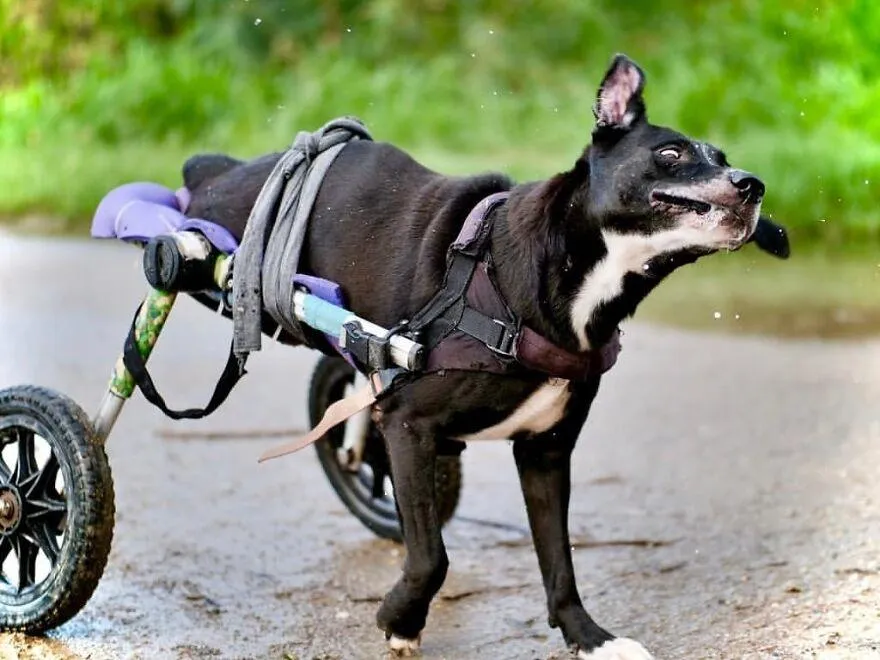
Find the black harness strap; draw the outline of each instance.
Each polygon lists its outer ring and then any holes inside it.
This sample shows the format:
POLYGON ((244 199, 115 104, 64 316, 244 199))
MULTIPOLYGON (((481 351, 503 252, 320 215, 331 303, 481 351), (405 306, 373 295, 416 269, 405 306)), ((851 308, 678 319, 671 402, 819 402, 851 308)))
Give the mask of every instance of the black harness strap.
POLYGON ((466 219, 455 242, 450 247, 447 254, 447 270, 441 287, 427 304, 410 320, 409 331, 419 334, 430 349, 456 329, 461 329, 462 318, 468 316, 467 326, 473 332, 464 331, 482 341, 481 326, 488 331, 488 326, 476 318, 481 313, 466 305, 466 293, 477 265, 483 257, 484 249, 492 228, 492 223, 484 220, 495 206, 503 202, 509 196, 506 192, 493 194, 479 203, 466 219))
POLYGON ((136 320, 141 309, 141 304, 136 312, 130 329, 125 341, 123 351, 123 363, 146 399, 169 417, 176 420, 183 419, 198 419, 208 416, 213 412, 224 402, 235 385, 247 372, 234 354, 231 345, 228 359, 210 400, 206 407, 202 409, 196 408, 181 410, 172 410, 168 408, 164 400, 157 390, 147 369, 146 364, 137 347, 135 336, 136 320))
POLYGON ((457 329, 485 344, 493 352, 506 357, 514 357, 519 328, 516 324, 489 316, 471 307, 466 306, 460 319, 456 325, 457 329))

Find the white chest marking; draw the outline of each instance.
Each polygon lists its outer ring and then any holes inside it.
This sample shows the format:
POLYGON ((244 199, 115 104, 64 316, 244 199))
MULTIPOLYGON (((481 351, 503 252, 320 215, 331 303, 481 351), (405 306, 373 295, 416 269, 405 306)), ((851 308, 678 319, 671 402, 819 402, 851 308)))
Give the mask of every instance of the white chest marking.
POLYGON ((692 227, 679 227, 649 235, 637 234, 623 234, 607 231, 602 233, 608 254, 587 274, 576 296, 570 312, 572 327, 580 342, 582 350, 590 349, 586 328, 594 313, 602 303, 613 299, 622 293, 623 279, 629 272, 642 273, 646 263, 658 255, 679 250, 689 246, 706 244, 708 232, 692 227))
POLYGON ((552 379, 534 392, 507 418, 494 426, 475 433, 460 437, 461 441, 482 440, 501 440, 508 439, 515 434, 524 432, 539 433, 549 430, 562 418, 570 396, 569 381, 561 379, 552 379))

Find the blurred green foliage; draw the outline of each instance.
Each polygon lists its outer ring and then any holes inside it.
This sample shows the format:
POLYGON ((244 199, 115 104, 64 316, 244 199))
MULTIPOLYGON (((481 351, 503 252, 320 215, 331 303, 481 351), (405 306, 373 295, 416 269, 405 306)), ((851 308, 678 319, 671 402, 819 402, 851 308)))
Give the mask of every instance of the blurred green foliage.
POLYGON ((244 157, 285 146, 299 129, 314 129, 331 117, 351 113, 364 119, 377 139, 395 141, 429 164, 451 173, 500 168, 520 177, 543 177, 569 166, 589 138, 595 89, 613 53, 626 52, 647 70, 647 109, 652 120, 719 143, 735 164, 758 172, 769 185, 765 209, 794 229, 795 239, 840 245, 880 239, 880 5, 868 0, 738 0, 698 3, 687 0, 482 0, 466 3, 449 0, 229 0, 0 0, 0 213, 45 212, 86 219, 103 193, 124 180, 151 179, 178 185, 181 161, 193 152, 225 150, 244 157))

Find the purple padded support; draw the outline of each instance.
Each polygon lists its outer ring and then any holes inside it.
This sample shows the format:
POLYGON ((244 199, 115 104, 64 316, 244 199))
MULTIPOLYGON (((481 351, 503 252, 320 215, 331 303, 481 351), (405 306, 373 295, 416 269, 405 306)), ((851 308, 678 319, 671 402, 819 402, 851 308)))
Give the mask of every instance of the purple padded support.
POLYGON ((195 230, 200 232, 219 250, 225 253, 235 252, 239 243, 228 230, 212 222, 197 218, 188 218, 181 211, 189 201, 189 191, 173 191, 162 185, 146 182, 123 184, 109 192, 100 202, 93 217, 91 235, 97 238, 117 238, 124 241, 146 241, 158 235, 181 230, 195 230))
MULTIPOLYGON (((329 280, 313 276, 301 274, 296 274, 293 279, 295 285, 304 289, 309 293, 331 304, 341 307, 345 306, 344 299, 344 295, 340 285, 329 280)), ((339 352, 342 357, 352 365, 356 367, 350 352, 339 346, 337 338, 329 334, 324 334, 327 340, 333 348, 339 352)))

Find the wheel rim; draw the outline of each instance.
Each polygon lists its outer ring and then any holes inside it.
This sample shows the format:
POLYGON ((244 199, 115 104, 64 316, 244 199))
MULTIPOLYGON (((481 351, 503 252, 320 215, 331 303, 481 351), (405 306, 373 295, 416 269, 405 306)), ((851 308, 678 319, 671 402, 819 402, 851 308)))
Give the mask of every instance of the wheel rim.
POLYGON ((14 415, 0 419, 0 602, 11 605, 29 602, 40 596, 48 587, 61 560, 68 521, 68 508, 67 485, 69 477, 67 465, 51 441, 52 435, 41 422, 26 415, 14 415))
MULTIPOLYGON (((361 503, 387 523, 399 524, 392 482, 384 453, 384 442, 371 422, 364 453, 357 471, 353 472, 347 469, 337 457, 338 470, 344 481, 348 483, 350 491, 361 503)), ((327 405, 329 405, 345 396, 351 384, 351 378, 343 378, 332 388, 327 405)), ((339 426, 328 434, 335 456, 340 456, 336 450, 342 447, 344 436, 343 427, 339 426)))

